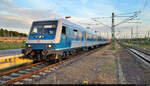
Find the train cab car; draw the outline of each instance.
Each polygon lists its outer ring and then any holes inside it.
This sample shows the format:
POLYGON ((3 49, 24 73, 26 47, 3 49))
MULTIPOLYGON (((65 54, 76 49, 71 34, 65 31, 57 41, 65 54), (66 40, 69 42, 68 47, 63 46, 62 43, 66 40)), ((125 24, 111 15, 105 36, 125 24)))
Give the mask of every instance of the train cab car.
POLYGON ((26 44, 26 48, 22 50, 22 54, 23 53, 25 57, 30 58, 35 60, 39 59, 38 60, 50 58, 51 59, 58 59, 58 56, 60 56, 64 57, 67 53, 71 53, 73 51, 77 49, 81 49, 85 48, 92 47, 102 44, 104 44, 107 42, 100 36, 99 36, 94 32, 90 30, 84 28, 67 20, 63 19, 58 19, 58 20, 40 21, 34 21, 31 27, 28 38, 26 44))

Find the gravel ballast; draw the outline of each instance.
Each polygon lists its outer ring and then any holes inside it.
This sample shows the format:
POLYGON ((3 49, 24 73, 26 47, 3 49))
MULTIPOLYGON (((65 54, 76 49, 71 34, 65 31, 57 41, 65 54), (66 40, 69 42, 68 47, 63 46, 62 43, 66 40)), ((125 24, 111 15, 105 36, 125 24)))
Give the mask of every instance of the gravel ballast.
POLYGON ((80 84, 84 82, 91 84, 113 84, 117 83, 117 70, 116 59, 117 59, 114 54, 116 51, 110 49, 110 45, 108 45, 101 49, 99 49, 95 52, 84 54, 78 57, 73 59, 74 60, 61 67, 55 70, 51 73, 45 78, 40 80, 40 81, 35 82, 34 84, 80 84))

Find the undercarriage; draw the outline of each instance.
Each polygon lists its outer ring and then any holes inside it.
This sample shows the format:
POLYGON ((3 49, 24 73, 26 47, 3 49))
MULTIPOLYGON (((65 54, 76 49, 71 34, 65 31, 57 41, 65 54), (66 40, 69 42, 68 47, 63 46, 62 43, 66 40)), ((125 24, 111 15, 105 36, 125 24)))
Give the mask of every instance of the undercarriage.
POLYGON ((42 50, 32 50, 31 48, 27 48, 22 50, 22 54, 24 54, 23 58, 26 58, 31 59, 35 61, 54 61, 66 59, 69 57, 67 56, 71 56, 79 53, 80 52, 88 50, 91 50, 100 46, 101 45, 96 45, 98 46, 86 47, 78 48, 74 49, 62 50, 56 50, 58 51, 54 50, 50 50, 46 49, 42 50))

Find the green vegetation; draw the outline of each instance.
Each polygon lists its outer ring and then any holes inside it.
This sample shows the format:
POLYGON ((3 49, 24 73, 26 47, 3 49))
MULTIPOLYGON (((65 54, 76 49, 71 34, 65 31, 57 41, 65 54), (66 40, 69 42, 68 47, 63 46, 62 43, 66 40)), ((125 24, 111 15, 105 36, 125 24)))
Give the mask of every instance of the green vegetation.
POLYGON ((27 34, 23 33, 20 33, 16 31, 9 31, 5 29, 1 28, 0 31, 0 37, 27 37, 27 34))
POLYGON ((134 43, 124 42, 122 43, 128 46, 133 46, 141 48, 144 48, 150 50, 150 45, 148 44, 138 43, 134 43))
POLYGON ((150 38, 146 37, 144 38, 135 38, 131 40, 132 39, 128 39, 122 40, 124 42, 122 43, 128 46, 133 46, 141 48, 144 48, 150 50, 150 38))
POLYGON ((25 48, 25 42, 0 42, 0 50, 9 49, 14 49, 25 48))
POLYGON ((132 41, 133 43, 142 44, 150 44, 150 39, 148 38, 141 38, 137 39, 133 39, 132 41))
POLYGON ((150 38, 145 38, 147 37, 143 38, 135 38, 131 40, 131 39, 122 40, 129 43, 142 44, 150 44, 150 38))

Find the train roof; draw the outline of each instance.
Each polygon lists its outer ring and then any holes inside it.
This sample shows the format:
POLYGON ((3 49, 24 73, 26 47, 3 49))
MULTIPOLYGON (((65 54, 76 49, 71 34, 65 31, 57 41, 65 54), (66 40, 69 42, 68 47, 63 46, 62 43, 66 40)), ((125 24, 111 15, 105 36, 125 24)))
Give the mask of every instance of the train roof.
POLYGON ((94 31, 84 28, 81 26, 71 22, 72 21, 69 21, 65 19, 57 19, 59 20, 63 20, 61 21, 65 24, 67 24, 77 29, 78 30, 85 31, 89 33, 97 35, 94 31))
MULTIPOLYGON (((78 30, 84 31, 95 35, 99 35, 95 33, 97 32, 95 32, 93 31, 83 27, 74 23, 72 23, 72 22, 62 18, 54 20, 44 20, 47 21, 56 21, 61 20, 62 22, 63 23, 75 28, 78 30)), ((39 22, 44 22, 42 21, 34 21, 34 23, 39 22)))

